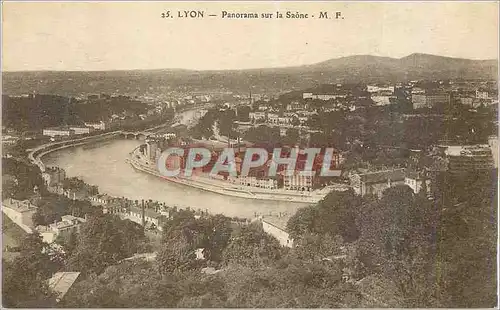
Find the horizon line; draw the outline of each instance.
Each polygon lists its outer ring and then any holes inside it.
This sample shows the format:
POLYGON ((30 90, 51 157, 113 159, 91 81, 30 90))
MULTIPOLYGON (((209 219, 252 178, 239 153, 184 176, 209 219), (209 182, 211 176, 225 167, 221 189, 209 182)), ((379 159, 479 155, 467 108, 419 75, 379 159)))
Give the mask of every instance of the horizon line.
POLYGON ((312 66, 332 60, 336 60, 344 58, 364 56, 379 58, 386 58, 398 60, 414 55, 419 55, 432 56, 459 60, 480 61, 499 61, 499 58, 479 59, 457 57, 426 53, 419 52, 416 52, 400 57, 381 56, 368 54, 353 54, 346 56, 342 56, 334 58, 330 58, 314 63, 291 66, 265 67, 247 68, 223 69, 198 69, 176 68, 156 68, 146 69, 142 68, 126 69, 113 69, 91 70, 57 70, 53 69, 15 70, 2 70, 2 73, 17 73, 40 72, 112 72, 135 71, 189 71, 194 72, 233 71, 269 70, 276 69, 287 69, 312 66))

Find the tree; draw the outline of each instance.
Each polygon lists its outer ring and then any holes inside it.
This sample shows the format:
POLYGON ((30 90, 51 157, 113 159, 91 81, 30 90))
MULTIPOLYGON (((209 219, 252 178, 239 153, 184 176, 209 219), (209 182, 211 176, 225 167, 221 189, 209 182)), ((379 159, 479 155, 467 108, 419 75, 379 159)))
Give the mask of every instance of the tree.
POLYGON ((306 233, 311 233, 321 235, 328 234, 332 237, 339 235, 343 237, 344 241, 351 242, 357 239, 359 234, 355 220, 355 210, 360 207, 362 200, 354 194, 352 190, 343 192, 332 191, 314 206, 299 210, 295 215, 291 217, 287 225, 292 238, 298 239, 306 233))
POLYGON ((113 215, 105 215, 97 217, 92 217, 86 222, 82 224, 78 238, 78 244, 69 259, 67 269, 80 271, 85 274, 95 273, 99 274, 107 267, 115 263, 140 251, 146 240, 143 229, 137 224, 127 220, 121 220, 117 217, 113 215))
POLYGON ((42 198, 38 204, 38 207, 36 211, 33 215, 33 221, 35 225, 48 225, 61 220, 62 215, 72 215, 78 217, 85 217, 85 215, 94 215, 101 214, 102 210, 96 206, 92 206, 89 201, 71 200, 63 196, 51 194, 42 198))
POLYGON ((278 260, 282 255, 282 249, 278 241, 270 235, 266 234, 258 224, 250 224, 252 225, 242 227, 239 231, 234 232, 229 243, 222 254, 224 264, 229 264, 236 263, 241 265, 252 266, 268 265, 278 260))
POLYGON ((49 256, 46 252, 47 244, 43 243, 41 236, 35 233, 27 235, 21 244, 21 250, 20 255, 12 262, 2 260, 2 286, 3 302, 6 307, 38 307, 43 306, 48 307, 53 306, 55 299, 48 287, 46 281, 58 267, 51 260, 49 256))
POLYGON ((250 128, 245 134, 245 139, 251 142, 272 145, 277 145, 281 140, 279 128, 275 127, 269 127, 265 125, 261 125, 259 126, 250 128))
POLYGON ((35 186, 41 190, 45 188, 41 175, 40 169, 36 165, 30 164, 11 158, 2 158, 2 175, 10 175, 11 182, 6 182, 7 187, 5 188, 10 197, 21 200, 27 199, 33 195, 33 190, 35 186))

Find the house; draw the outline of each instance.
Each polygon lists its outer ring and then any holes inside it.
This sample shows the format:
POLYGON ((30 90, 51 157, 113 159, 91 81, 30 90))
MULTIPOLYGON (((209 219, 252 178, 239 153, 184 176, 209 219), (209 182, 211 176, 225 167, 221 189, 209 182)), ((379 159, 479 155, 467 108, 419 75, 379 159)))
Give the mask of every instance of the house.
POLYGON ((195 251, 196 260, 204 260, 205 258, 204 248, 197 248, 195 251))
POLYGON ((429 191, 430 181, 429 179, 428 179, 421 173, 413 171, 407 171, 405 176, 405 180, 404 183, 412 189, 415 194, 419 193, 424 187, 429 191))
POLYGON ((2 212, 25 231, 28 233, 31 233, 34 226, 32 219, 33 214, 36 212, 36 206, 32 204, 29 200, 21 201, 10 198, 3 201, 2 206, 2 212))
POLYGON ((42 237, 44 242, 49 243, 49 244, 55 241, 58 236, 69 237, 72 233, 76 233, 80 231, 81 224, 87 221, 86 219, 77 217, 70 215, 63 215, 61 221, 52 223, 48 226, 37 226, 36 230, 39 232, 42 237))
POLYGON ((100 194, 92 196, 89 198, 92 204, 102 205, 106 205, 109 204, 112 200, 114 198, 106 194, 100 194))
POLYGON ((65 190, 63 191, 63 195, 67 197, 67 198, 75 201, 76 200, 87 200, 88 198, 88 194, 87 190, 83 189, 78 189, 80 190, 65 190))
POLYGON ((363 196, 368 194, 372 194, 376 195, 380 197, 385 189, 396 185, 400 185, 405 184, 405 169, 393 169, 389 170, 379 171, 373 172, 352 174, 350 177, 351 185, 355 192, 359 195, 363 196))
POLYGON ((168 132, 164 134, 163 137, 168 140, 171 139, 176 138, 176 134, 173 132, 168 132))
POLYGON ((477 89, 475 95, 476 93, 476 98, 481 99, 489 99, 489 95, 488 91, 481 89, 477 89))
POLYGON ((290 102, 292 103, 287 104, 286 109, 288 111, 295 111, 303 109, 307 109, 308 105, 307 103, 301 103, 297 101, 290 102))
POLYGON ((131 206, 128 211, 127 210, 123 217, 141 225, 148 227, 153 227, 159 230, 162 230, 162 226, 163 222, 162 219, 164 216, 152 209, 148 208, 144 208, 144 209, 133 206, 131 206))

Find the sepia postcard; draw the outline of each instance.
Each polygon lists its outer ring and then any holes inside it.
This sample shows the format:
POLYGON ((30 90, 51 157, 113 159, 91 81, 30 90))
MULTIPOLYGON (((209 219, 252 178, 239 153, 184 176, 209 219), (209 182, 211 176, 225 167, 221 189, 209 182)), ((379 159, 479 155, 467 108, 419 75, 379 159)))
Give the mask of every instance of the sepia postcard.
POLYGON ((392 2, 246 1, 150 1, 2 1, 2 136, 2 308, 496 308, 498 303, 498 107, 499 1, 436 1, 392 2))

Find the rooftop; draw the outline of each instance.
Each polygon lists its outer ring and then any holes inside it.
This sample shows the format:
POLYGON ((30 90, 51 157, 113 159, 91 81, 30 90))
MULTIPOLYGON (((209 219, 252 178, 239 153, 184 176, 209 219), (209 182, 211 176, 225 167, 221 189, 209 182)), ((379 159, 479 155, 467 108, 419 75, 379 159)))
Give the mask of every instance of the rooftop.
POLYGON ((36 206, 32 205, 30 201, 28 200, 21 201, 13 199, 5 199, 2 204, 3 206, 14 210, 14 211, 21 212, 28 212, 36 210, 36 206))
POLYGON ((280 216, 265 216, 265 215, 261 217, 261 219, 262 221, 267 223, 280 229, 285 231, 287 230, 286 228, 290 215, 280 216))
POLYGON ((53 277, 48 280, 49 288, 53 290, 58 296, 59 300, 63 298, 74 283, 77 279, 80 273, 81 272, 58 272, 53 275, 53 277))

